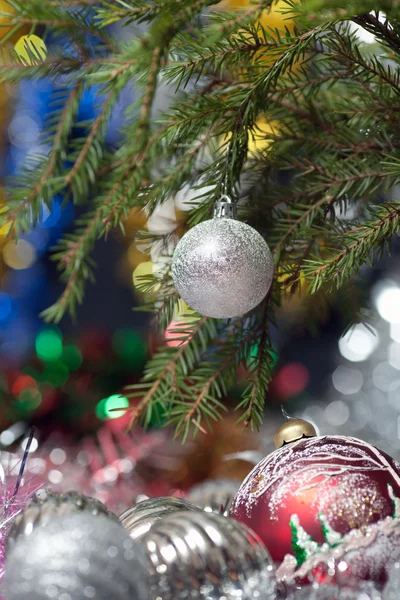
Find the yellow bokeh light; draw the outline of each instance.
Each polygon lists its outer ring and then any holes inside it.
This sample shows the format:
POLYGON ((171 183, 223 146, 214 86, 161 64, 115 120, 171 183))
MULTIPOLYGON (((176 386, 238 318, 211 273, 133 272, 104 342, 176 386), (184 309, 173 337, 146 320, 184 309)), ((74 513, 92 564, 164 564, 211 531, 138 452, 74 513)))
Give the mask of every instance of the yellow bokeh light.
POLYGON ((180 298, 177 303, 177 306, 174 312, 174 319, 182 321, 183 320, 184 320, 185 315, 187 317, 191 315, 196 314, 196 311, 192 309, 187 305, 185 301, 180 298))
POLYGON ((148 258, 149 258, 148 254, 141 252, 136 243, 137 242, 132 242, 129 247, 127 253, 127 258, 129 263, 132 267, 136 267, 140 264, 144 262, 148 262, 148 258))
POLYGON ((136 268, 133 273, 133 282, 135 287, 139 286, 144 282, 140 279, 145 276, 152 275, 153 273, 153 264, 151 261, 147 261, 139 264, 136 268))
POLYGON ((31 35, 25 35, 20 37, 14 47, 20 61, 26 65, 30 65, 39 64, 45 60, 47 56, 47 48, 45 42, 38 36, 33 34, 31 35))
POLYGON ((27 269, 35 262, 36 256, 35 248, 27 240, 20 240, 17 242, 11 239, 4 248, 3 253, 4 262, 13 269, 18 270, 27 269))
MULTIPOLYGON (((286 30, 285 28, 292 32, 294 27, 293 19, 291 18, 290 14, 287 14, 288 8, 288 4, 282 0, 278 0, 278 2, 275 2, 271 8, 263 10, 260 20, 261 25, 266 28, 269 27, 276 29, 286 30)), ((230 9, 235 8, 250 9, 254 8, 254 4, 249 0, 227 0, 223 2, 223 7, 230 9)))
POLYGON ((5 26, 12 21, 15 11, 9 3, 4 0, 0 0, 0 12, 9 14, 9 16, 4 15, 0 15, 0 39, 3 39, 11 30, 13 26, 5 26))

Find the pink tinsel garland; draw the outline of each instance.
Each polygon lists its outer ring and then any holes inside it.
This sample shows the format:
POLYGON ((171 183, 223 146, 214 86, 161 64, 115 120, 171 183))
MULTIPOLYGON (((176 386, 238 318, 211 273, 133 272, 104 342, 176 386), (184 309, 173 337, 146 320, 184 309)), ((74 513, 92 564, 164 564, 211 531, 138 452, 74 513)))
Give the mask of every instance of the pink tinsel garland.
POLYGON ((33 494, 42 487, 43 483, 36 477, 31 477, 26 480, 23 476, 23 468, 26 457, 21 458, 5 452, 0 454, 0 582, 4 574, 5 554, 6 541, 9 529, 14 517, 24 510, 33 494))

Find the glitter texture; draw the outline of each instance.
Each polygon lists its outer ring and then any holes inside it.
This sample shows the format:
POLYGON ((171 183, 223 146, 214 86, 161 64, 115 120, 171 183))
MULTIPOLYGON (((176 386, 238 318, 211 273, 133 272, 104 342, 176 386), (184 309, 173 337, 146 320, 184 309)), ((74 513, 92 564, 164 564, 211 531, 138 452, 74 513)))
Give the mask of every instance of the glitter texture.
POLYGON ((287 600, 383 600, 380 592, 373 584, 367 583, 362 583, 354 588, 344 587, 340 586, 322 585, 314 588, 309 586, 305 588, 292 592, 287 598, 287 600))
MULTIPOLYGON (((325 583, 346 585, 365 580, 370 580, 382 584, 387 580, 389 569, 398 556, 398 552, 400 541, 400 519, 396 511, 394 515, 372 524, 362 529, 353 529, 343 537, 329 527, 328 536, 324 533, 327 541, 321 545, 305 548, 303 541, 307 542, 306 533, 298 536, 300 547, 305 549, 305 560, 297 563, 291 555, 287 555, 277 571, 277 580, 290 584, 309 582, 314 583, 325 583)), ((394 504, 398 507, 399 501, 390 491, 389 496, 394 500, 394 504)))
POLYGON ((276 600, 276 584, 273 564, 270 556, 254 533, 244 526, 218 514, 197 511, 195 512, 177 512, 157 522, 142 540, 147 549, 152 564, 150 588, 151 599, 174 600, 200 599, 215 600, 229 599, 252 600, 276 600))
POLYGON ((244 223, 230 218, 215 218, 199 224, 186 233, 176 247, 172 262, 172 274, 177 291, 190 307, 204 315, 216 318, 228 318, 244 314, 259 304, 266 295, 271 285, 273 274, 273 258, 268 246, 263 238, 255 229, 244 223))
POLYGON ((33 497, 27 508, 16 517, 11 525, 7 542, 8 552, 20 536, 30 535, 35 528, 47 525, 52 519, 83 511, 95 516, 101 514, 109 517, 117 521, 117 517, 107 509, 105 505, 99 501, 73 491, 64 493, 56 493, 46 489, 40 489, 33 497))
POLYGON ((81 511, 65 517, 52 519, 48 524, 33 531, 31 535, 19 538, 12 550, 7 555, 4 589, 6 600, 48 600, 52 599, 65 600, 85 600, 92 598, 99 600, 126 600, 131 598, 137 600, 148 600, 147 572, 149 564, 142 548, 131 539, 119 523, 103 515, 95 515, 81 511))
POLYGON ((400 475, 397 463, 386 454, 364 441, 344 436, 324 436, 296 441, 273 452, 260 462, 246 478, 233 501, 230 515, 253 529, 262 539, 276 561, 282 561, 285 555, 301 548, 301 539, 296 538, 296 549, 293 544, 293 527, 298 521, 290 523, 293 515, 297 515, 302 528, 312 540, 321 545, 326 541, 324 535, 330 528, 344 536, 355 528, 365 532, 367 526, 395 514, 395 508, 391 494, 392 489, 395 496, 400 498, 400 475))

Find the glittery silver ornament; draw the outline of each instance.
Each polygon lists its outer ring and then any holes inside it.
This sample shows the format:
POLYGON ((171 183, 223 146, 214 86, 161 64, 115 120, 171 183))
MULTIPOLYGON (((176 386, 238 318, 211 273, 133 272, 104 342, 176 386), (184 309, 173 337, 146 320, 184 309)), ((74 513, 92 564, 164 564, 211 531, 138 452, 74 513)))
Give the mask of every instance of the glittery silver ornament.
POLYGON ((95 515, 79 512, 68 516, 52 520, 44 527, 34 530, 30 536, 19 538, 6 559, 6 572, 4 584, 5 600, 87 600, 93 598, 97 600, 148 600, 148 560, 141 547, 131 539, 120 524, 102 515, 95 515))
POLYGON ((227 600, 276 600, 276 584, 272 560, 268 552, 255 535, 245 526, 221 515, 197 511, 175 512, 156 523, 140 541, 146 548, 152 564, 150 584, 150 600, 219 600, 223 598, 227 600))
POLYGON ((134 539, 138 539, 148 532, 151 527, 159 520, 172 513, 179 511, 199 511, 198 507, 183 499, 172 497, 159 497, 140 501, 136 505, 122 513, 119 518, 122 524, 129 534, 134 539))
POLYGON ((361 582, 357 587, 347 587, 325 584, 317 586, 306 586, 301 589, 294 591, 287 596, 287 600, 383 600, 381 593, 375 586, 375 585, 369 582, 361 582))
POLYGON ((400 544, 397 550, 394 554, 394 560, 392 565, 390 569, 389 568, 388 580, 384 589, 383 600, 399 600, 400 596, 400 544))
POLYGON ((233 498, 241 484, 241 481, 222 479, 206 481, 191 488, 187 496, 188 501, 208 512, 213 512, 225 515, 227 515, 233 498))
POLYGON ((73 491, 62 493, 56 493, 47 489, 42 489, 35 493, 26 509, 15 517, 9 531, 7 542, 7 548, 9 549, 21 535, 30 535, 35 528, 46 526, 52 519, 61 517, 78 512, 83 512, 94 515, 104 515, 118 522, 117 516, 110 512, 103 503, 95 499, 73 491))
POLYGON ((245 314, 259 304, 267 294, 273 278, 273 258, 269 248, 262 236, 252 227, 235 219, 220 215, 217 208, 217 216, 210 220, 200 223, 188 231, 179 242, 174 253, 172 263, 172 275, 176 289, 182 298, 190 307, 207 316, 217 318, 228 318, 245 314))

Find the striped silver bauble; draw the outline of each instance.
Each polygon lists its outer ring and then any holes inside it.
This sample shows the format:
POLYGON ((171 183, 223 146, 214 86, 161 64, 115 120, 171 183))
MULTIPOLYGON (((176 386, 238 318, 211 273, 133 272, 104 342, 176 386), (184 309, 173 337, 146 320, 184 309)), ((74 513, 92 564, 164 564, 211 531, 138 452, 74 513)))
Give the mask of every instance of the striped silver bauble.
POLYGON ((274 567, 269 553, 254 534, 244 525, 218 514, 196 511, 184 511, 171 514, 155 523, 141 541, 147 552, 151 562, 150 600, 248 600, 276 600, 276 585, 274 567))
POLYGON ((172 513, 179 511, 198 511, 200 509, 182 498, 166 497, 151 498, 138 502, 136 505, 122 513, 119 518, 122 524, 129 534, 132 539, 139 539, 148 532, 151 527, 159 520, 172 513))

